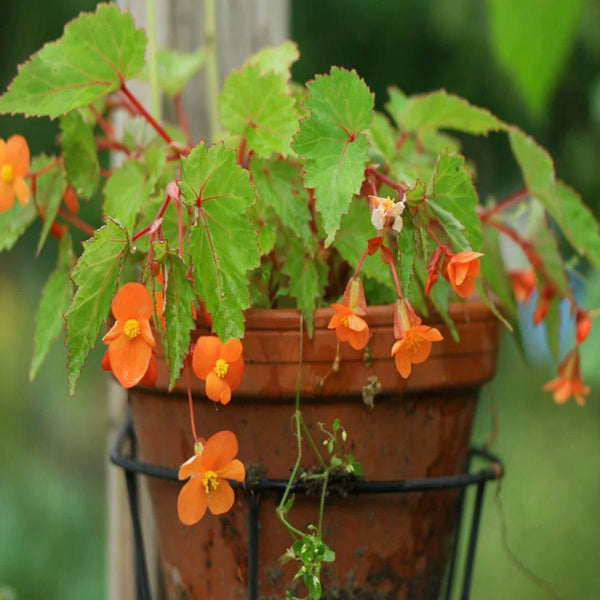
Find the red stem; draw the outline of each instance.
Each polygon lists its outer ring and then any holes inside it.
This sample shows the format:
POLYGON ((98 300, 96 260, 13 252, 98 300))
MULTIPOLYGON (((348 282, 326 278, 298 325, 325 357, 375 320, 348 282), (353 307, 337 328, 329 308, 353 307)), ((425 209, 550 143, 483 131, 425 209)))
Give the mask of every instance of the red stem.
POLYGON ((165 142, 170 145, 174 142, 172 139, 163 128, 150 114, 130 91, 124 82, 121 85, 120 89, 127 98, 132 104, 140 115, 143 116, 165 142))
POLYGON ((383 183, 391 187, 397 191, 401 194, 404 194, 409 188, 406 184, 399 182, 393 180, 382 173, 379 172, 376 167, 369 167, 368 170, 372 174, 383 183))
POLYGON ((103 117, 93 104, 90 104, 89 107, 91 111, 94 115, 98 123, 108 138, 114 138, 114 130, 112 124, 103 117))
POLYGON ((239 148, 236 162, 238 166, 243 166, 244 162, 245 155, 247 143, 245 136, 243 136, 241 140, 239 148))
POLYGON ((188 403, 192 433, 195 443, 198 439, 195 424, 195 419, 193 407, 193 401, 191 391, 190 375, 189 372, 190 368, 189 361, 186 361, 185 372, 186 385, 187 391, 188 403))
POLYGON ((395 286, 398 299, 401 300, 403 299, 403 295, 402 293, 400 284, 396 270, 394 266, 395 265, 390 264, 389 266, 391 271, 395 286))
POLYGON ((30 178, 33 180, 38 177, 48 172, 57 166, 63 161, 62 155, 44 167, 34 172, 30 172, 26 174, 26 178, 30 178))
POLYGON ((122 151, 128 155, 132 155, 130 149, 123 144, 115 140, 97 139, 96 143, 98 150, 105 150, 122 151))
POLYGON ((157 223, 159 225, 171 199, 169 195, 167 194, 156 216, 151 223, 136 233, 132 236, 131 241, 133 242, 150 232, 155 231, 157 227, 157 223))
POLYGON ((523 189, 510 196, 493 207, 486 211, 483 211, 480 215, 481 220, 485 221, 521 200, 529 196, 529 192, 525 187, 523 189))
POLYGON ((189 147, 193 146, 193 142, 190 128, 188 119, 183 105, 182 98, 180 93, 173 96, 173 102, 179 124, 186 136, 186 141, 189 147))
POLYGON ((75 227, 84 233, 90 236, 90 237, 94 235, 95 231, 93 227, 83 221, 61 207, 59 207, 58 212, 65 220, 69 222, 75 227))

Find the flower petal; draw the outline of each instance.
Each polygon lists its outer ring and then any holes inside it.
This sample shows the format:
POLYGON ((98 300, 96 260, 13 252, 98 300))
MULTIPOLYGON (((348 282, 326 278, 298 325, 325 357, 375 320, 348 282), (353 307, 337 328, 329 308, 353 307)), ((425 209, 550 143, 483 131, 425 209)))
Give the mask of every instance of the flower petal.
POLYGON ((245 480, 245 468, 243 464, 240 460, 236 459, 220 470, 216 472, 220 477, 241 482, 245 480))
POLYGON ((183 480, 193 475, 199 475, 203 472, 201 455, 195 454, 180 466, 178 474, 178 479, 183 480))
POLYGON ((231 363, 236 361, 242 354, 243 349, 241 341, 236 338, 231 338, 224 343, 219 356, 221 358, 226 362, 231 363))
POLYGON ((6 143, 6 147, 5 162, 12 165, 14 172, 14 176, 21 178, 28 172, 30 164, 30 153, 29 148, 25 139, 22 135, 17 134, 10 137, 6 143))
POLYGON ((150 347, 154 348, 157 345, 154 338, 149 320, 142 319, 138 322, 140 326, 140 334, 142 338, 150 347))
POLYGON ((413 350, 410 355, 410 361, 414 364, 418 364, 426 361, 429 356, 431 349, 431 342, 425 338, 421 338, 418 344, 415 345, 413 350))
POLYGON ((26 183, 24 179, 19 177, 14 180, 13 184, 13 188, 18 200, 21 205, 25 205, 30 197, 30 193, 29 188, 26 183))
POLYGON ((411 372, 412 368, 411 362, 407 355, 401 350, 395 353, 395 363, 396 367, 400 374, 404 379, 408 378, 411 372))
POLYGON ((359 331, 355 330, 349 331, 349 337, 348 341, 353 348, 357 350, 361 350, 365 348, 369 340, 369 331, 368 326, 364 329, 359 331))
POLYGON ((423 332, 424 337, 428 340, 431 341, 439 341, 443 340, 443 336, 437 328, 430 327, 426 327, 426 331, 423 332))
POLYGON ((203 451, 200 455, 202 458, 202 465, 205 470, 209 470, 220 471, 229 465, 237 455, 238 451, 238 440, 234 433, 228 430, 224 430, 216 433, 209 438, 205 443, 203 451))
POLYGON ((245 364, 243 358, 240 356, 235 362, 231 362, 229 365, 228 371, 223 380, 229 385, 231 391, 235 390, 239 385, 241 381, 243 375, 245 364))
POLYGON ((455 286, 460 286, 464 281, 468 273, 469 269, 468 263, 460 262, 452 262, 452 260, 448 266, 448 270, 452 281, 453 281, 455 286))
POLYGON ((191 479, 184 485, 179 494, 177 504, 178 515, 181 522, 186 525, 192 525, 198 522, 205 514, 208 502, 208 498, 204 489, 201 477, 197 476, 191 479))
POLYGON ((216 489, 209 494, 207 499, 208 503, 208 507, 212 514, 217 515, 225 513, 231 509, 235 500, 234 492, 229 482, 224 479, 219 479, 219 484, 216 489))
POLYGON ((6 212, 13 206, 15 193, 12 186, 7 184, 0 178, 0 212, 6 212))
POLYGON ((120 288, 112 303, 112 310, 113 314, 116 319, 125 321, 133 318, 137 320, 149 320, 153 311, 153 306, 152 297, 145 286, 136 282, 129 282, 120 288))
POLYGON ((197 341, 194 350, 192 360, 192 368, 196 376, 203 380, 212 372, 219 357, 222 345, 222 342, 215 336, 200 336, 197 341))
POLYGON ((224 404, 226 404, 230 401, 231 389, 225 380, 219 377, 212 371, 206 376, 205 390, 206 394, 210 400, 224 404))
POLYGON ((114 375, 122 386, 126 388, 130 388, 137 384, 143 377, 147 371, 152 352, 151 348, 140 335, 132 340, 123 335, 110 342, 109 349, 109 354, 111 367, 114 375))

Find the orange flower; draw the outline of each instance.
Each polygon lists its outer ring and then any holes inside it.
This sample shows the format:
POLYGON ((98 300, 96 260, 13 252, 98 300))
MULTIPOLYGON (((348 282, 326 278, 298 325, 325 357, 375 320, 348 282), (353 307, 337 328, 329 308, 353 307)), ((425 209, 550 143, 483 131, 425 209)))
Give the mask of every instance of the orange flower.
POLYGON ((15 195, 20 205, 25 205, 30 195, 29 189, 24 179, 24 177, 29 170, 30 164, 30 152, 26 141, 24 137, 20 135, 13 135, 6 142, 0 138, 0 212, 8 211, 13 205, 15 195))
POLYGON ((391 355, 394 356, 396 367, 403 378, 408 378, 412 369, 412 364, 418 364, 423 362, 429 357, 432 342, 444 339, 438 329, 423 325, 419 325, 406 330, 402 338, 396 341, 391 350, 391 355))
POLYGON ((578 307, 576 311, 575 325, 576 327, 576 344, 582 344, 588 337, 592 327, 592 321, 590 313, 588 310, 578 307))
POLYGON ((584 396, 589 394, 590 388, 583 383, 580 372, 579 361, 579 353, 577 349, 573 349, 566 357, 560 365, 558 369, 558 377, 545 384, 543 388, 544 390, 553 392, 553 398, 556 403, 564 404, 572 394, 576 402, 579 406, 584 406, 586 402, 584 396))
POLYGON ((118 292, 112 302, 112 313, 116 320, 115 324, 104 337, 103 341, 108 344, 109 360, 114 375, 124 388, 129 388, 139 383, 148 370, 150 361, 155 343, 150 324, 153 308, 152 299, 147 289, 141 283, 126 283, 118 292))
POLYGON ((231 508, 234 502, 234 493, 228 479, 243 482, 245 478, 245 469, 243 463, 235 457, 238 451, 238 442, 235 434, 230 431, 220 431, 212 436, 204 443, 200 442, 196 444, 197 451, 194 456, 181 465, 178 475, 180 480, 190 477, 179 493, 177 508, 180 521, 186 525, 192 525, 198 522, 204 515, 207 508, 215 515, 223 514, 231 508))
POLYGON ((352 347, 357 350, 363 349, 366 345, 369 339, 369 331, 368 324, 349 307, 345 305, 335 303, 331 305, 338 312, 333 315, 328 325, 328 329, 334 329, 338 339, 343 342, 349 342, 352 347))
POLYGON ((520 303, 526 303, 530 298, 536 287, 536 277, 533 268, 518 270, 509 272, 509 277, 511 281, 515 297, 520 303))
POLYGON ((233 338, 224 343, 214 336, 199 336, 193 352, 192 365, 194 373, 202 380, 206 381, 206 394, 212 401, 227 404, 231 398, 231 392, 239 386, 244 370, 244 361, 242 355, 243 347, 240 340, 233 338))
POLYGON ((476 278, 480 270, 480 266, 478 258, 484 255, 478 252, 467 251, 469 252, 460 252, 452 256, 449 260, 444 269, 444 276, 450 283, 455 291, 460 297, 465 298, 469 297, 472 293, 474 288, 476 278))
MULTIPOLYGON (((146 372, 142 378, 138 383, 143 386, 154 386, 156 382, 158 374, 158 370, 156 360, 152 353, 146 372)), ((101 368, 105 371, 112 371, 110 360, 109 351, 107 350, 103 356, 101 363, 101 368)))
POLYGON ((550 285, 544 284, 541 289, 539 296, 537 305, 534 311, 532 319, 535 326, 543 321, 547 315, 550 307, 550 303, 555 295, 554 290, 550 285))

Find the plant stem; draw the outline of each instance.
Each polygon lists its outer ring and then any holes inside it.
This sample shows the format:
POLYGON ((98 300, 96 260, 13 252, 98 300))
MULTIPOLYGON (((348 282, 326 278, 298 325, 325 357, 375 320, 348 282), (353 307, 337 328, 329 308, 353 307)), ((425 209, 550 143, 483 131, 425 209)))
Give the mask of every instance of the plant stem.
POLYGON ((195 424, 195 417, 193 407, 193 401, 191 391, 190 373, 189 372, 190 368, 189 361, 190 360, 186 361, 185 372, 186 385, 187 391, 188 403, 192 433, 194 440, 194 444, 198 439, 195 424))
POLYGON ((319 535, 321 535, 325 508, 325 502, 327 490, 330 471, 327 469, 324 474, 324 480, 322 484, 321 494, 320 499, 318 521, 318 529, 319 535))
POLYGON ((89 109, 95 117, 99 125, 109 139, 114 137, 114 130, 112 124, 104 118, 96 108, 93 103, 89 105, 89 109))
POLYGON ((139 114, 145 118, 158 134, 167 144, 171 145, 173 142, 172 138, 168 135, 161 125, 153 118, 127 87, 124 81, 121 85, 120 89, 126 97, 131 103, 139 114))
POLYGON ((327 465, 322 457, 322 456, 303 418, 301 416, 301 426, 305 434, 306 439, 314 452, 321 465, 325 469, 327 469, 327 465))
POLYGON ((409 188, 406 184, 399 182, 393 180, 377 170, 375 166, 368 168, 368 172, 372 174, 383 183, 394 189, 402 196, 409 188))
POLYGON ((204 34, 206 54, 206 75, 208 107, 209 133, 208 137, 210 142, 214 142, 217 137, 219 132, 218 111, 218 94, 219 88, 218 67, 218 63, 216 51, 216 5, 215 0, 204 0, 204 34))
POLYGON ((493 207, 486 211, 483 211, 480 215, 481 220, 485 221, 521 200, 529 196, 529 192, 525 187, 523 189, 510 196, 493 207))
POLYGON ((31 172, 27 173, 25 177, 30 178, 33 180, 38 177, 48 172, 57 166, 60 165, 63 159, 61 155, 53 161, 44 167, 35 172, 31 172))
POLYGON ((94 228, 61 207, 58 207, 58 214, 61 216, 75 227, 87 235, 92 236, 95 232, 94 228))
POLYGON ((156 30, 155 7, 155 0, 146 0, 146 9, 148 42, 149 58, 148 62, 151 97, 151 114, 156 120, 160 119, 160 96, 158 84, 158 79, 156 53, 156 30))

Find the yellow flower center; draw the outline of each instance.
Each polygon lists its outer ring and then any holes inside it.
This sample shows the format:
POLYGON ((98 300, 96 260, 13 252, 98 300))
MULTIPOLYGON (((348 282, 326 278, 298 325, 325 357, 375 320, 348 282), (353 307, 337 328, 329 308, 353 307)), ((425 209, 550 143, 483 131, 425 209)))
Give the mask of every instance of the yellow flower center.
POLYGON ((125 323, 123 329, 124 334, 130 339, 136 338, 140 333, 140 327, 139 322, 135 319, 128 319, 125 323))
POLYGON ((203 484, 206 494, 209 494, 218 488, 219 483, 217 473, 211 470, 205 472, 203 479, 203 484))
POLYGON ((0 170, 0 176, 3 181, 8 184, 12 183, 14 178, 14 173, 12 165, 8 164, 4 164, 0 170))
POLYGON ((227 373, 229 368, 229 364, 223 359, 218 359, 213 370, 216 375, 220 378, 224 378, 227 373))
POLYGON ((388 195, 383 201, 383 205, 386 212, 390 210, 394 207, 395 203, 388 195))

